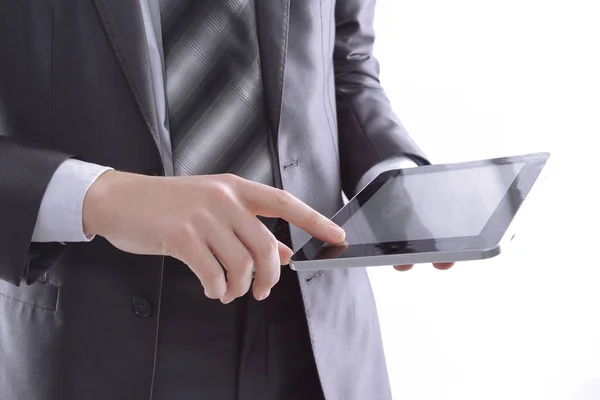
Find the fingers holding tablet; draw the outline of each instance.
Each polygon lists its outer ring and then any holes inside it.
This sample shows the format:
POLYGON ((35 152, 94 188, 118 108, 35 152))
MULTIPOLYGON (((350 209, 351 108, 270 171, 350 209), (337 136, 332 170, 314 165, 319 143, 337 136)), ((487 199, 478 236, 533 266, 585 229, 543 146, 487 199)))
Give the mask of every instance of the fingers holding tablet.
MULTIPOLYGON (((438 269, 439 270, 447 270, 454 266, 455 263, 449 262, 445 262, 443 263, 433 263, 434 268, 438 269)), ((414 264, 409 264, 407 265, 398 265, 394 266, 394 269, 398 271, 403 272, 411 270, 413 268, 414 264)))

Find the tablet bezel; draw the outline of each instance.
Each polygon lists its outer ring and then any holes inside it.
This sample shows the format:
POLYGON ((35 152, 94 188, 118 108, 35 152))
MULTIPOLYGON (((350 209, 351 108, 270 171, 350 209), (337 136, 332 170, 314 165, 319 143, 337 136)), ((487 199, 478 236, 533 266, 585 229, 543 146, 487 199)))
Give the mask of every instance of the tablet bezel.
POLYGON ((382 255, 393 255, 461 251, 487 249, 492 248, 498 245, 509 227, 516 214, 538 178, 549 157, 549 153, 537 153, 527 155, 497 158, 485 160, 450 164, 430 165, 422 167, 387 171, 379 175, 372 181, 332 218, 335 223, 341 226, 385 184, 388 180, 397 176, 418 175, 435 172, 467 169, 493 165, 524 164, 496 209, 478 235, 458 237, 375 243, 371 244, 357 244, 338 246, 329 245, 313 237, 292 256, 292 263, 377 256, 382 255))

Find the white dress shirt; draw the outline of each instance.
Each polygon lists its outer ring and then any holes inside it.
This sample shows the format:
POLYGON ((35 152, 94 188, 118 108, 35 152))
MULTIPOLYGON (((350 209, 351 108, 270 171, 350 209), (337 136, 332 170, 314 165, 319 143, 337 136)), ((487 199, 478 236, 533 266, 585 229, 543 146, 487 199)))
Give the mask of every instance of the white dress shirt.
MULTIPOLYGON (((113 168, 71 159, 61 164, 53 176, 47 188, 40 207, 32 239, 33 242, 80 242, 91 241, 93 237, 85 235, 83 229, 83 205, 86 193, 90 187, 101 174, 113 168)), ((140 5, 144 23, 150 60, 150 66, 153 79, 153 87, 160 129, 160 150, 166 174, 173 175, 172 149, 168 125, 164 79, 164 61, 159 47, 161 42, 160 35, 160 25, 158 7, 158 1, 140 0, 140 5), (155 12, 150 12, 150 7, 156 7, 155 12)), ((399 156, 384 161, 376 165, 364 174, 357 186, 357 192, 361 189, 381 172, 392 169, 415 167, 416 163, 407 157, 399 156)))

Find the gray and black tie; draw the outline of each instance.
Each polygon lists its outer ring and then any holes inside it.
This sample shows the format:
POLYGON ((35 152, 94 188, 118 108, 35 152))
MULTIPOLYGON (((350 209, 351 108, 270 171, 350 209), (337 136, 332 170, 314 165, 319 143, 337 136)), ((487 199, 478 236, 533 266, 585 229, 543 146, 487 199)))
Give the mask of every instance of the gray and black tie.
POLYGON ((273 166, 268 132, 257 38, 254 0, 161 0, 161 16, 166 75, 166 87, 175 175, 194 175, 224 173, 232 173, 257 182, 273 185, 273 166))

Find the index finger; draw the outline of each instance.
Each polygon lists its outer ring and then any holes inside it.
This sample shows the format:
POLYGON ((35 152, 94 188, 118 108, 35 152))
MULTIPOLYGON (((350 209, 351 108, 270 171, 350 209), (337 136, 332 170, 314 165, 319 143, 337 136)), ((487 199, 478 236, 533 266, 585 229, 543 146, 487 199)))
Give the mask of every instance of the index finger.
POLYGON ((282 218, 313 236, 330 244, 337 244, 345 240, 345 233, 343 229, 321 214, 288 192, 283 190, 260 184, 248 181, 249 189, 244 191, 244 198, 252 213, 266 217, 275 217, 282 218))

